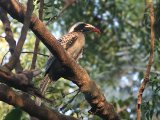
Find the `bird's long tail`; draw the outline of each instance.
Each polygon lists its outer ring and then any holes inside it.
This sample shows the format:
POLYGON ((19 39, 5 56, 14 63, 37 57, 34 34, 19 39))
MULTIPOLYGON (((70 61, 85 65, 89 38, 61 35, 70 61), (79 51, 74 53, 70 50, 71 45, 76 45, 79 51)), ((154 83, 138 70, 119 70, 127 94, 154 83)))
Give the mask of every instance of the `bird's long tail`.
MULTIPOLYGON (((48 86, 51 82, 50 77, 49 79, 48 73, 41 82, 40 85, 40 92, 43 96, 44 95, 46 90, 48 86)), ((35 101, 36 105, 40 106, 42 101, 39 97, 36 97, 35 101)))

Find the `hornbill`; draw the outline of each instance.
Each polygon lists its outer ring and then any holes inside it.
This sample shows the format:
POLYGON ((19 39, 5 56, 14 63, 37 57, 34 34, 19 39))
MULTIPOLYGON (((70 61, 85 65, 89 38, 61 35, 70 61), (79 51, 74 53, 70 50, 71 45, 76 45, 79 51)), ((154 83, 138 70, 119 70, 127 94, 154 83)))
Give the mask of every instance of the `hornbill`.
MULTIPOLYGON (((70 27, 68 33, 61 37, 58 41, 70 56, 73 58, 78 62, 79 58, 82 57, 82 54, 85 43, 85 38, 84 34, 85 34, 89 32, 95 32, 100 33, 100 30, 90 24, 88 24, 83 22, 79 22, 70 27)), ((57 81, 61 76, 62 78, 65 74, 69 74, 65 71, 67 71, 63 65, 59 62, 57 58, 56 58, 52 55, 51 54, 46 64, 45 77, 41 82, 40 85, 40 91, 43 96, 48 84, 52 81, 57 81)), ((39 105, 41 104, 41 100, 37 98, 36 100, 36 104, 39 105)))

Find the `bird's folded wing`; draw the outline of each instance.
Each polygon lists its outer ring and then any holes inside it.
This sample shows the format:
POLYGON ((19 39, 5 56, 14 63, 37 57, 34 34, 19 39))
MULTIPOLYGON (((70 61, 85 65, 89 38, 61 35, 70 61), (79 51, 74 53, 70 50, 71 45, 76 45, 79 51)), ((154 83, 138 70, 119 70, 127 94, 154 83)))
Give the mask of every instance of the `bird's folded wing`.
POLYGON ((65 50, 66 50, 75 42, 78 37, 78 34, 76 32, 73 32, 69 33, 63 36, 58 40, 65 50))
MULTIPOLYGON (((73 32, 71 33, 69 33, 61 37, 58 41, 59 43, 60 41, 60 43, 65 50, 67 50, 73 43, 74 45, 74 43, 78 37, 77 38, 77 33, 73 32)), ((45 69, 45 76, 47 74, 54 61, 56 58, 55 59, 54 55, 50 54, 48 61, 46 62, 45 69)))
POLYGON ((45 68, 45 76, 47 74, 51 66, 55 59, 55 58, 51 53, 46 63, 45 68))

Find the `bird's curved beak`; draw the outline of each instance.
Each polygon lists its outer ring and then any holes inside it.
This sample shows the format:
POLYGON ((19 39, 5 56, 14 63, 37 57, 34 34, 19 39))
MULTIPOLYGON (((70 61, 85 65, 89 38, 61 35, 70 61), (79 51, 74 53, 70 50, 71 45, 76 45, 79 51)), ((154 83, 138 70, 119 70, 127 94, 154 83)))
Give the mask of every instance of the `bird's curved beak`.
POLYGON ((101 33, 99 29, 89 24, 86 24, 85 28, 89 29, 90 31, 95 32, 100 34, 101 33))

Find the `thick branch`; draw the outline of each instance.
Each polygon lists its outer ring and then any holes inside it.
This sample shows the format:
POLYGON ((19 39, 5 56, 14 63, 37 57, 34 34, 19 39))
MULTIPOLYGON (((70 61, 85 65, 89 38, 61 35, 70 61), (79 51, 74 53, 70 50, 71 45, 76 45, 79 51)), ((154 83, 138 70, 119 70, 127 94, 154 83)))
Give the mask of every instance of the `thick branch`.
POLYGON ((40 119, 41 120, 78 120, 78 119, 71 117, 63 115, 54 110, 49 109, 43 106, 44 107, 37 106, 33 100, 32 100, 27 96, 26 95, 18 94, 9 87, 3 84, 0 84, 0 100, 1 100, 9 104, 14 106, 19 107, 31 115, 36 117, 40 119))
MULTIPOLYGON (((104 96, 96 85, 95 82, 90 79, 86 71, 81 67, 71 58, 68 55, 62 47, 57 41, 53 35, 47 30, 45 26, 37 17, 38 16, 32 15, 30 27, 31 29, 36 35, 47 47, 64 66, 66 66, 71 73, 73 73, 72 79, 71 80, 80 88, 81 92, 83 92, 87 101, 88 101, 92 108, 90 111, 92 113, 98 115, 102 118, 106 120, 119 120, 119 118, 111 104, 107 102, 104 96), (73 77, 74 75, 74 79, 73 77)), ((4 8, 11 16, 21 22, 23 22, 24 18, 25 8, 19 3, 15 0, 1 0, 0 2, 0 6, 4 8)))
POLYGON ((144 90, 146 86, 149 81, 149 79, 151 68, 153 62, 154 50, 154 38, 155 40, 154 27, 155 22, 154 13, 154 9, 153 5, 152 0, 151 1, 150 3, 150 0, 148 4, 150 8, 150 14, 151 30, 151 40, 150 47, 151 45, 151 50, 148 63, 147 68, 145 72, 144 78, 141 85, 140 85, 138 93, 137 108, 137 120, 141 120, 141 111, 142 95, 144 90))
POLYGON ((33 76, 33 72, 29 71, 24 71, 23 73, 15 74, 11 73, 3 68, 4 67, 0 67, 0 82, 4 83, 10 86, 14 87, 23 91, 27 91, 29 88, 30 86, 31 88, 31 80, 34 75, 33 76))

